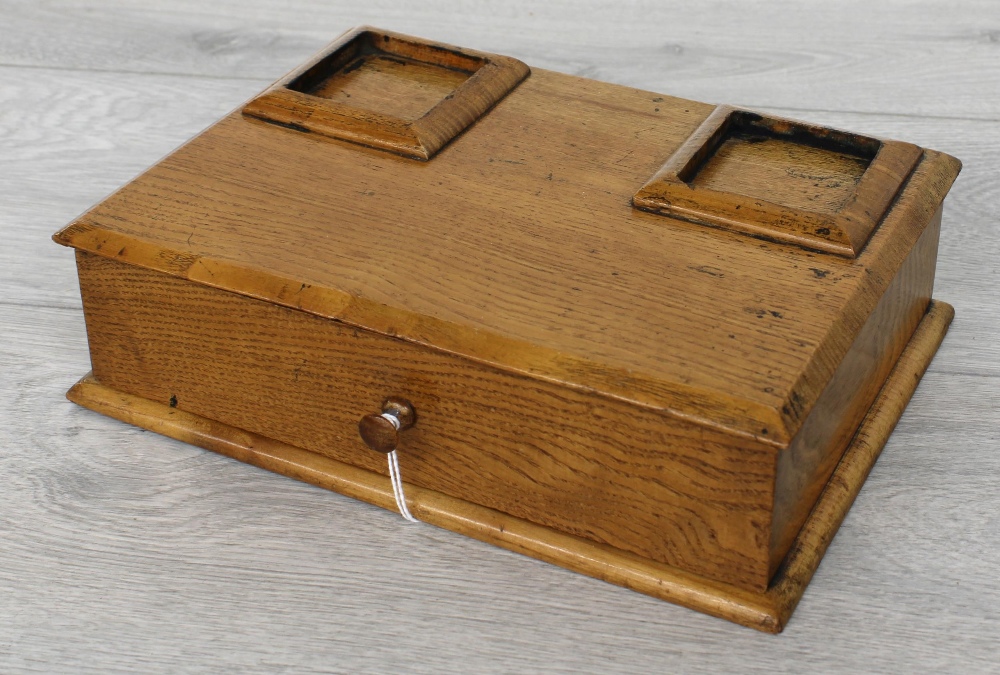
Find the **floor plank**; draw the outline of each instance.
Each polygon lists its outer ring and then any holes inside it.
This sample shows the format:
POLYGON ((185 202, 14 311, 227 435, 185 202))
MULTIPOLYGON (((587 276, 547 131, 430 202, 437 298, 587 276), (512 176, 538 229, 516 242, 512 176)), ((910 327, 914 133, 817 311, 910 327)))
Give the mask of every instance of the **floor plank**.
POLYGON ((834 3, 752 2, 615 3, 558 1, 545 3, 514 1, 484 6, 452 0, 428 0, 417 8, 384 0, 363 3, 308 1, 276 4, 267 0, 153 3, 136 0, 116 0, 99 6, 68 0, 37 2, 2 1, 0 11, 8 28, 0 47, 0 64, 50 66, 132 72, 169 72, 223 77, 276 79, 337 34, 355 25, 369 24, 517 57, 532 65, 705 101, 746 105, 1000 120, 1000 88, 983 84, 1000 82, 1000 4, 987 0, 965 0, 959 3, 850 1, 834 3))

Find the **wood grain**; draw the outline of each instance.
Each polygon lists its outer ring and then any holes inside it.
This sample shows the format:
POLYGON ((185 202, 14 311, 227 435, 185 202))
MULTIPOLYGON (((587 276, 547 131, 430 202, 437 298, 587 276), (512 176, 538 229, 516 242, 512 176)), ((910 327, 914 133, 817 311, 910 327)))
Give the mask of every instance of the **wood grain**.
MULTIPOLYGON (((344 139, 400 152, 394 129, 406 131, 410 121, 354 107, 355 118, 310 93, 377 52, 445 67, 480 68, 442 103, 472 114, 493 104, 467 88, 490 67, 512 69, 502 59, 371 29, 357 29, 340 38, 244 107, 242 113, 278 124, 263 128, 232 114, 57 234, 55 240, 87 252, 78 259, 95 371, 101 381, 121 391, 183 408, 193 413, 352 463, 358 449, 343 444, 354 421, 326 420, 322 411, 335 408, 358 420, 373 409, 355 410, 351 397, 379 400, 390 394, 416 401, 441 395, 440 410, 462 411, 479 435, 469 433, 430 405, 430 417, 447 423, 424 430, 429 446, 451 438, 491 447, 495 461, 485 467, 450 444, 428 455, 433 467, 417 478, 424 486, 719 580, 763 591, 929 298, 935 256, 911 255, 919 238, 936 251, 937 227, 925 229, 958 172, 957 160, 933 151, 725 108, 715 109, 692 130, 690 112, 700 104, 626 90, 539 71, 426 169, 392 157, 382 161, 354 145, 320 143, 311 132, 337 136, 336 129, 368 129, 344 139), (834 274, 816 255, 770 247, 670 220, 659 223, 668 244, 641 259, 622 259, 615 266, 684 268, 670 276, 644 275, 645 294, 635 293, 608 318, 602 298, 580 295, 573 309, 557 313, 551 295, 605 281, 606 265, 568 250, 561 220, 570 211, 574 236, 596 236, 644 224, 642 216, 598 198, 525 200, 539 171, 575 176, 575 187, 606 185, 606 195, 623 196, 642 178, 633 164, 613 172, 620 182, 608 184, 602 158, 645 149, 610 132, 619 121, 626 131, 638 121, 653 124, 672 156, 635 196, 634 205, 672 211, 674 198, 655 192, 665 180, 682 192, 731 131, 760 132, 790 143, 856 153, 868 161, 844 206, 832 214, 859 253, 875 223, 885 220, 862 260, 834 274), (534 242, 510 240, 514 255, 534 255, 545 287, 523 285, 521 267, 502 260, 490 275, 472 268, 447 280, 438 269, 405 271, 371 252, 387 224, 349 184, 358 173, 378 187, 362 193, 406 205, 411 233, 435 244, 421 249, 410 235, 403 250, 419 264, 433 254, 452 265, 469 256, 448 234, 459 226, 482 246, 494 233, 493 221, 510 207, 553 230, 534 242), (439 355, 432 367, 419 366, 425 353, 385 353, 378 339, 350 342, 339 328, 287 311, 234 303, 224 292, 208 295, 156 271, 349 323, 355 327, 426 346, 439 355), (694 370, 690 352, 724 352, 739 330, 758 344, 753 359, 793 383, 778 393, 768 418, 748 414, 760 369, 716 355, 708 372, 694 370), (548 400, 564 396, 557 386, 616 401, 608 410, 594 397, 578 429, 599 429, 596 438, 584 438, 585 461, 546 439, 574 437, 548 424, 522 429, 526 410, 552 411, 554 420, 580 418, 548 400), (483 180, 482 166, 519 148, 519 132, 533 128, 558 138, 576 127, 608 129, 581 154, 577 143, 536 143, 532 161, 515 161, 503 181, 483 180), (643 295, 669 298, 684 293, 711 310, 708 328, 726 321, 735 332, 712 338, 685 307, 650 312, 630 306, 643 295), (804 461, 794 452, 775 493, 775 449, 788 446, 805 417, 843 420, 843 425, 813 424, 804 461), (542 397, 513 379, 477 388, 483 374, 470 362, 556 384, 542 397), (400 295, 394 308, 371 302, 382 284, 358 280, 346 291, 342 270, 351 267, 373 282, 394 272, 400 295), (754 307, 761 282, 776 282, 777 299, 806 298, 801 314, 754 307), (726 464, 728 472, 693 476, 658 458, 662 452, 726 464), (335 231, 340 239, 311 269, 327 281, 287 275, 285 261, 310 259, 335 231), (252 325, 265 339, 267 355, 230 344, 224 336, 246 333, 252 325), (834 406, 815 406, 830 366, 842 369, 834 406), (605 357, 610 347, 631 336, 634 361, 623 371, 605 357), (731 275, 753 267, 742 294, 709 281, 731 275), (428 187, 446 185, 457 212, 425 200, 428 187), (470 321, 469 308, 512 305, 517 307, 497 324, 491 310, 470 321), (637 330, 643 322, 673 341, 671 353, 637 330), (694 266, 695 250, 731 260, 721 267, 694 266), (283 105, 289 95, 307 107, 288 118, 272 114, 283 105), (544 316, 552 330, 540 343, 525 339, 544 316), (923 162, 887 217, 883 217, 919 156, 923 162), (876 328, 882 341, 859 339, 858 318, 876 328), (436 372, 450 372, 458 388, 442 395, 436 372), (182 246, 161 236, 165 229, 189 230, 182 246), (90 253, 150 269, 153 275, 99 260, 90 253), (701 425, 733 434, 726 440, 694 432, 701 425), (439 302, 430 315, 403 308, 427 303, 428 296, 439 302), (880 344, 870 376, 855 375, 858 351, 865 370, 880 344), (856 237, 861 222, 846 212, 862 211, 869 224, 862 240, 856 237), (672 372, 659 369, 666 353, 685 366, 672 372), (732 491, 750 496, 750 505, 717 498, 732 491), (909 158, 905 172, 886 171, 903 153, 909 158), (488 190, 501 182, 508 196, 498 203, 488 190), (335 343, 347 358, 321 357, 335 343), (702 235, 696 244, 677 239, 677 232, 702 235), (839 295, 831 306, 812 307, 828 294, 839 295), (535 439, 539 447, 524 455, 523 438, 535 439), (707 486, 707 495, 691 495, 687 485, 707 486), (328 368, 300 377, 317 360, 328 368), (751 458, 749 471, 733 460, 741 454, 751 458), (798 356, 786 352, 789 340, 803 349, 798 356), (770 504, 781 504, 773 530, 770 504), (272 144, 263 152, 247 150, 253 143, 272 144), (253 260, 253 266, 233 267, 233 260, 253 260), (889 284, 906 268, 906 283, 889 284), (586 106, 565 110, 567 99, 586 106), (493 406, 513 402, 502 415, 493 406)), ((768 220, 810 228, 809 211, 768 220)), ((754 198, 725 192, 754 210, 754 198)), ((724 193, 701 198, 706 210, 724 193)))
POLYGON ((489 114, 426 165, 344 143, 321 143, 300 133, 230 115, 56 235, 58 242, 434 347, 506 369, 670 411, 686 419, 783 444, 792 438, 911 246, 945 196, 960 167, 955 159, 929 151, 855 268, 839 260, 811 259, 796 247, 776 245, 632 209, 628 203, 635 192, 714 109, 710 106, 537 70, 489 114), (815 274, 813 261, 829 273, 815 274))
POLYGON ((416 483, 578 536, 586 537, 709 577, 762 590, 784 557, 849 440, 924 311, 931 295, 940 213, 906 257, 900 271, 803 426, 803 432, 775 462, 774 449, 672 420, 655 413, 520 377, 294 312, 89 254, 78 257, 94 369, 101 381, 117 389, 188 411, 376 471, 385 471, 380 457, 365 453, 354 437, 354 424, 388 394, 416 401, 424 422, 408 443, 416 483))
POLYGON ((331 77, 319 83, 311 94, 343 104, 347 104, 371 111, 379 111, 391 106, 401 118, 412 121, 421 117, 469 77, 467 72, 436 67, 418 62, 406 62, 384 56, 375 55, 367 57, 359 57, 357 65, 341 75, 331 77))
POLYGON ((864 325, 846 357, 840 364, 796 438, 777 458, 771 537, 771 573, 777 569, 832 473, 845 448, 851 443, 861 418, 867 415, 887 376, 923 319, 932 297, 941 218, 940 210, 912 248, 895 278, 864 325))
POLYGON ((771 191, 771 198, 798 209, 814 208, 818 205, 822 211, 834 212, 843 206, 850 197, 856 184, 868 164, 861 159, 842 153, 833 153, 805 145, 788 144, 778 139, 749 138, 734 136, 725 140, 706 164, 691 180, 696 184, 711 189, 733 191, 746 196, 753 196, 760 193, 760 182, 747 179, 752 176, 759 176, 763 170, 770 174, 766 182, 771 191), (788 166, 809 166, 818 168, 820 172, 788 171, 788 166), (816 175, 822 176, 822 180, 817 182, 816 175))
POLYGON ((996 310, 1000 134, 994 121, 997 59, 990 34, 1000 18, 993 2, 792 5, 764 1, 727 5, 675 2, 668 13, 629 6, 507 3, 484 12, 443 0, 410 8, 391 4, 220 2, 214 3, 3 3, 1 101, 0 225, 8 242, 0 251, 0 393, 1 537, 0 663, 7 672, 201 672, 213 670, 324 672, 655 672, 664 668, 693 673, 924 671, 994 672, 1000 559, 996 485, 1000 415, 1000 314, 996 310), (951 194, 942 235, 935 294, 956 304, 957 319, 781 639, 774 639, 439 530, 400 526, 399 517, 104 418, 66 402, 61 395, 90 366, 71 252, 51 245, 49 233, 319 48, 337 31, 362 21, 513 55, 536 65, 708 101, 727 101, 882 137, 901 138, 962 157, 965 167, 951 194))
POLYGON ((371 27, 360 27, 346 33, 242 107, 243 114, 304 133, 314 133, 392 152, 426 162, 457 135, 476 122, 530 73, 528 66, 516 59, 440 44, 371 27))
POLYGON ((404 434, 399 452, 410 482, 445 494, 723 581, 763 591, 769 580, 769 533, 776 452, 771 446, 668 418, 663 414, 451 357, 441 352, 83 252, 78 259, 94 374, 106 386, 386 475, 385 456, 367 449, 357 434, 361 417, 379 411, 385 396, 408 398, 416 408, 420 423, 404 434))
POLYGON ((783 119, 720 105, 632 197, 633 205, 644 210, 742 232, 766 239, 854 258, 858 256, 922 156, 920 148, 908 143, 877 139, 817 125, 783 119))
MULTIPOLYGON (((10 301, 27 302, 66 307, 80 307, 71 251, 53 252, 46 231, 55 223, 66 222, 219 117, 258 91, 267 82, 202 80, 158 75, 130 75, 49 71, 44 79, 29 69, 25 74, 8 69, 0 95, 8 108, 0 132, 12 171, 0 175, 0 183, 7 197, 0 205, 0 214, 8 225, 9 248, 0 251, 10 301), (40 143, 39 120, 44 113, 46 143, 40 143), (93 166, 99 162, 106 170, 95 176, 93 166)), ((966 291, 988 287, 993 279, 994 203, 999 197, 997 184, 992 178, 992 157, 1000 152, 1000 139, 988 123, 964 122, 953 124, 915 117, 877 116, 813 111, 815 121, 882 137, 901 136, 962 157, 967 168, 953 189, 947 208, 949 217, 943 229, 941 262, 937 282, 938 296, 954 300, 964 331, 954 331, 949 340, 958 371, 1000 374, 1000 343, 974 339, 1000 328, 991 309, 996 303, 989 293, 966 291)), ((794 116, 794 111, 774 109, 775 115, 794 116)))
MULTIPOLYGON (((823 493, 795 541, 795 547, 769 588, 755 592, 716 583, 583 538, 565 535, 481 505, 415 486, 406 487, 408 503, 420 520, 669 601, 763 631, 777 633, 783 630, 829 545, 938 348, 955 313, 949 304, 933 303, 925 315, 823 493)), ((101 413, 228 456, 393 510, 393 490, 381 475, 183 411, 174 406, 115 391, 88 374, 68 392, 69 399, 101 413)))

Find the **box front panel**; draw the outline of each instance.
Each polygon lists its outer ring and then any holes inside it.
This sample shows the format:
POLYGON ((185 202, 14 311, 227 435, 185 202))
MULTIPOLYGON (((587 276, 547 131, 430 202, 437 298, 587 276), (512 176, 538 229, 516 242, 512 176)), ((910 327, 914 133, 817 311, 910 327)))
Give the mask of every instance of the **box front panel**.
POLYGON ((403 434, 399 454, 405 480, 562 531, 594 540, 717 580, 760 591, 767 585, 775 449, 648 410, 551 383, 511 374, 396 339, 86 253, 77 254, 95 377, 106 385, 385 474, 385 456, 369 450, 358 437, 358 420, 378 410, 385 396, 401 396, 413 402, 418 424, 403 434))

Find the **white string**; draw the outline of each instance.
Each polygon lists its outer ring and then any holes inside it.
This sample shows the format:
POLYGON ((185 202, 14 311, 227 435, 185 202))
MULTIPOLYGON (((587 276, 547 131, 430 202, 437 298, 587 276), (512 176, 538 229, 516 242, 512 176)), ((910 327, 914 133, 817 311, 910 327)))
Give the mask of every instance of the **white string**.
POLYGON ((401 427, 401 423, 397 416, 389 412, 384 412, 380 416, 390 422, 397 432, 401 427))
POLYGON ((394 450, 388 454, 389 471, 396 503, 400 513, 406 520, 415 523, 419 521, 411 515, 406 504, 404 490, 397 458, 397 452, 394 450))
MULTIPOLYGON (((393 489, 394 497, 400 514, 407 520, 415 523, 419 521, 411 515, 406 504, 404 490, 396 451, 394 450, 388 453, 388 461, 390 477, 393 489)), ((400 429, 400 421, 396 416, 390 413, 383 413, 381 416, 392 424, 397 431, 400 429)))

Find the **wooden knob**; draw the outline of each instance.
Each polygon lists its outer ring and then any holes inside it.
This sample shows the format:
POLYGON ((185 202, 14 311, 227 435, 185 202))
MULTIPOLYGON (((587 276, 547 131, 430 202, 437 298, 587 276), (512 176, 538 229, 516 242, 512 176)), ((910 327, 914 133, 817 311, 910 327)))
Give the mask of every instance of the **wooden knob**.
POLYGON ((390 453, 397 448, 399 440, 399 433, 413 426, 416 421, 415 410, 408 400, 396 397, 389 397, 383 402, 381 414, 366 415, 359 421, 359 434, 368 447, 380 453, 390 453))

